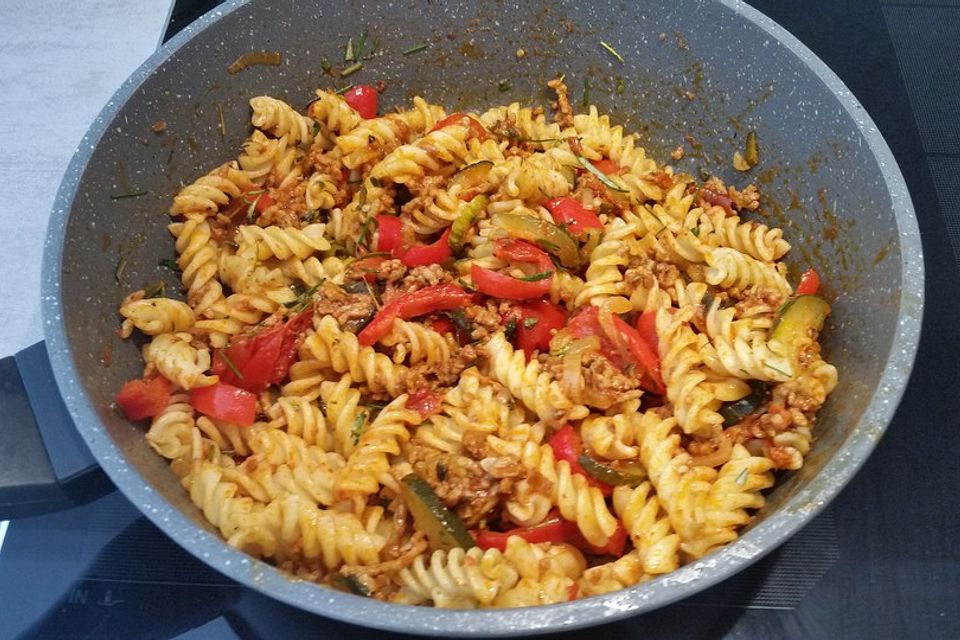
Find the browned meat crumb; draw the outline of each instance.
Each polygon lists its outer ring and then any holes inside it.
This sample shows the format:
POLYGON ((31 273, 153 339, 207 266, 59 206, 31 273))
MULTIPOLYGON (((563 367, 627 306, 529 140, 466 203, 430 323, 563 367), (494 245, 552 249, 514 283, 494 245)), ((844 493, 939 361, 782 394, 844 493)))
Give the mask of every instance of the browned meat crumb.
POLYGON ((510 310, 510 305, 504 302, 498 303, 489 299, 484 305, 470 305, 464 309, 465 316, 474 328, 470 339, 481 340, 495 333, 503 327, 502 319, 510 310))
POLYGON ((385 281, 389 285, 395 284, 404 278, 407 273, 407 267, 398 259, 390 259, 383 262, 379 265, 377 275, 378 279, 385 281))
POLYGON ((657 171, 648 175, 647 179, 663 189, 667 190, 673 187, 674 183, 674 177, 669 173, 662 171, 657 171))
POLYGON ((682 145, 678 145, 670 154, 671 158, 675 161, 679 161, 684 157, 685 151, 682 145))
POLYGON ((555 101, 551 101, 551 105, 555 110, 554 120, 564 128, 573 126, 573 110, 568 97, 568 90, 562 76, 548 82, 546 85, 555 91, 557 98, 555 101))
POLYGON ((314 299, 314 315, 317 319, 327 315, 333 316, 342 327, 350 321, 367 318, 375 312, 375 304, 371 296, 365 293, 348 293, 333 283, 325 282, 318 291, 314 299))
POLYGON ((749 210, 753 211, 758 209, 760 205, 760 193, 755 185, 750 184, 741 191, 732 186, 728 188, 727 193, 733 202, 734 208, 738 210, 749 210))
POLYGON ((462 519, 468 528, 479 524, 497 505, 500 493, 499 482, 486 472, 477 461, 463 455, 443 452, 415 442, 409 446, 407 458, 414 470, 433 488, 438 497, 462 519))
POLYGON ((466 345, 459 348, 452 357, 443 363, 435 364, 430 364, 425 361, 412 366, 408 369, 404 378, 401 382, 402 389, 397 393, 414 391, 422 387, 427 387, 435 390, 439 387, 450 387, 457 383, 463 370, 475 364, 479 356, 477 347, 473 345, 466 345))
POLYGON ((438 264, 434 264, 415 267, 409 271, 405 277, 401 280, 397 290, 407 293, 419 290, 425 287, 440 284, 448 283, 453 281, 453 275, 438 264))
POLYGON ((151 131, 158 134, 165 132, 167 128, 167 123, 163 120, 158 120, 153 123, 151 127, 151 131))

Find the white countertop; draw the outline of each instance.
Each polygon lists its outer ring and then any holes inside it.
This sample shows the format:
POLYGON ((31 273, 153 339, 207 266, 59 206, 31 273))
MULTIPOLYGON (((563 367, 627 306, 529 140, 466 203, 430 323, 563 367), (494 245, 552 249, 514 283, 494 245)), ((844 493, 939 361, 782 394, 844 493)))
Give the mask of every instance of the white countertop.
POLYGON ((4 267, 0 272, 0 297, 4 302, 0 340, 0 357, 8 356, 42 338, 40 306, 41 261, 46 228, 54 198, 62 176, 84 132, 115 90, 158 46, 172 6, 172 0, 88 0, 80 3, 61 0, 34 0, 30 2, 4 2, 0 30, 0 168, 0 256, 4 267))

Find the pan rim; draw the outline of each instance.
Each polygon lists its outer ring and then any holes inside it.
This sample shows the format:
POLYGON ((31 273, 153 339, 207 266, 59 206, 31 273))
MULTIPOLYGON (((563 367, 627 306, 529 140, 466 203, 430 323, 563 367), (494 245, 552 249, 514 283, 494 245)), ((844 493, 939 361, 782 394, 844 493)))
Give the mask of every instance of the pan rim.
POLYGON ((82 437, 119 490, 140 509, 143 515, 195 557, 237 582, 290 605, 332 619, 390 631, 447 636, 506 636, 572 629, 614 621, 671 604, 729 578, 778 547, 821 511, 857 473, 889 424, 907 386, 918 347, 924 300, 924 269, 919 229, 909 193, 893 154, 865 110, 839 78, 815 54, 777 23, 739 0, 717 0, 719 4, 766 32, 790 51, 824 83, 855 124, 877 162, 892 203, 900 247, 902 281, 899 302, 899 320, 883 372, 864 413, 840 449, 810 483, 788 499, 776 513, 721 550, 662 577, 622 591, 567 603, 523 609, 463 611, 394 605, 330 590, 309 582, 293 579, 269 564, 249 557, 201 527, 155 491, 127 461, 117 445, 108 437, 75 369, 62 312, 60 271, 67 221, 82 175, 98 143, 119 110, 160 65, 222 17, 247 4, 247 0, 231 0, 199 18, 151 55, 117 90, 91 125, 66 171, 55 200, 44 248, 42 298, 44 332, 57 385, 82 437))

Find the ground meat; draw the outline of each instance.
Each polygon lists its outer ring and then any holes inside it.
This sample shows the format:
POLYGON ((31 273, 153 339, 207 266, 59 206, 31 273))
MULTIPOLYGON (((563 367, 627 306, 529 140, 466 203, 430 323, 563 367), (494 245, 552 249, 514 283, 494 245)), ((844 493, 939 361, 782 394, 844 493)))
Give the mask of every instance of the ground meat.
POLYGON ((685 151, 682 145, 675 148, 670 154, 672 159, 676 161, 680 160, 684 157, 685 151))
POLYGON ((756 186, 752 184, 746 187, 743 191, 739 191, 734 187, 729 187, 727 193, 732 200, 735 209, 740 210, 758 210, 760 203, 760 193, 756 186))
POLYGON ((568 145, 573 152, 578 155, 583 155, 584 151, 579 137, 572 136, 567 138, 568 145))
MULTIPOLYGON (((637 398, 642 394, 639 377, 628 371, 621 371, 606 358, 598 353, 588 353, 583 356, 582 367, 584 382, 584 394, 586 403, 595 407, 605 409, 619 402, 637 398)), ((554 379, 563 381, 563 358, 543 354, 540 358, 544 366, 554 379)))
POLYGON ((666 191, 674 186, 674 179, 672 175, 662 171, 657 171, 647 176, 647 179, 666 191))
POLYGON ((482 340, 502 329, 503 325, 502 319, 510 310, 510 304, 503 302, 498 303, 489 299, 484 305, 470 305, 464 309, 465 316, 473 328, 470 336, 472 340, 482 340))
POLYGON ((432 265, 418 266, 410 270, 400 283, 397 290, 404 292, 412 292, 430 286, 452 282, 454 278, 451 273, 438 264, 432 264, 432 265))
POLYGON ((573 110, 570 103, 568 95, 569 91, 562 78, 560 77, 548 82, 547 85, 556 92, 557 97, 557 101, 551 101, 551 105, 556 111, 553 119, 564 128, 573 127, 573 110))
POLYGON ((467 527, 475 527, 498 505, 500 493, 500 483, 483 469, 477 461, 462 455, 442 452, 433 448, 413 443, 408 449, 408 460, 416 473, 422 477, 434 490, 438 497, 462 519, 467 527))
POLYGON ((367 318, 376 311, 375 303, 369 293, 348 293, 338 286, 332 283, 326 282, 321 286, 314 299, 314 315, 318 318, 328 315, 333 316, 342 327, 349 322, 367 318))
POLYGON ((764 448, 764 452, 770 459, 773 463, 775 468, 780 469, 786 469, 791 468, 794 464, 796 453, 779 446, 768 446, 764 448))
POLYGON ((441 387, 451 387, 459 381, 460 375, 465 369, 476 364, 479 357, 478 349, 473 345, 466 345, 459 348, 451 358, 440 364, 430 364, 425 361, 412 366, 408 369, 405 377, 401 382, 402 390, 411 392, 423 387, 434 389, 441 387))
POLYGON ((394 284, 402 280, 407 273, 407 267, 398 259, 386 260, 378 266, 377 278, 383 281, 389 285, 394 284))
POLYGON ((751 290, 748 294, 735 304, 735 317, 739 318, 748 317, 753 317, 764 314, 775 312, 779 307, 782 300, 782 295, 773 290, 756 288, 751 290))

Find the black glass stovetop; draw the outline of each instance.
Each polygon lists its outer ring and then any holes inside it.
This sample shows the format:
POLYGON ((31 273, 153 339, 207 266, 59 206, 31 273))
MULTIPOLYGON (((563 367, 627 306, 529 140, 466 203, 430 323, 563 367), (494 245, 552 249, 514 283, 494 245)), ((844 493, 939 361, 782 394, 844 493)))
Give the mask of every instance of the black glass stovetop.
MULTIPOLYGON (((866 465, 832 505, 787 544, 740 575, 694 597, 651 614, 557 637, 680 638, 960 638, 960 472, 956 464, 960 444, 959 341, 955 318, 960 317, 957 259, 960 254, 960 63, 960 0, 866 1, 859 2, 754 0, 753 4, 797 36, 833 69, 866 107, 890 145, 911 190, 922 233, 927 271, 927 307, 920 350, 911 383, 889 430, 866 465)), ((75 638, 391 638, 400 637, 332 621, 288 607, 235 584, 193 558, 157 530, 117 492, 68 512, 11 522, 0 553, 0 637, 75 638)), ((218 2, 177 0, 168 37, 218 2)))

